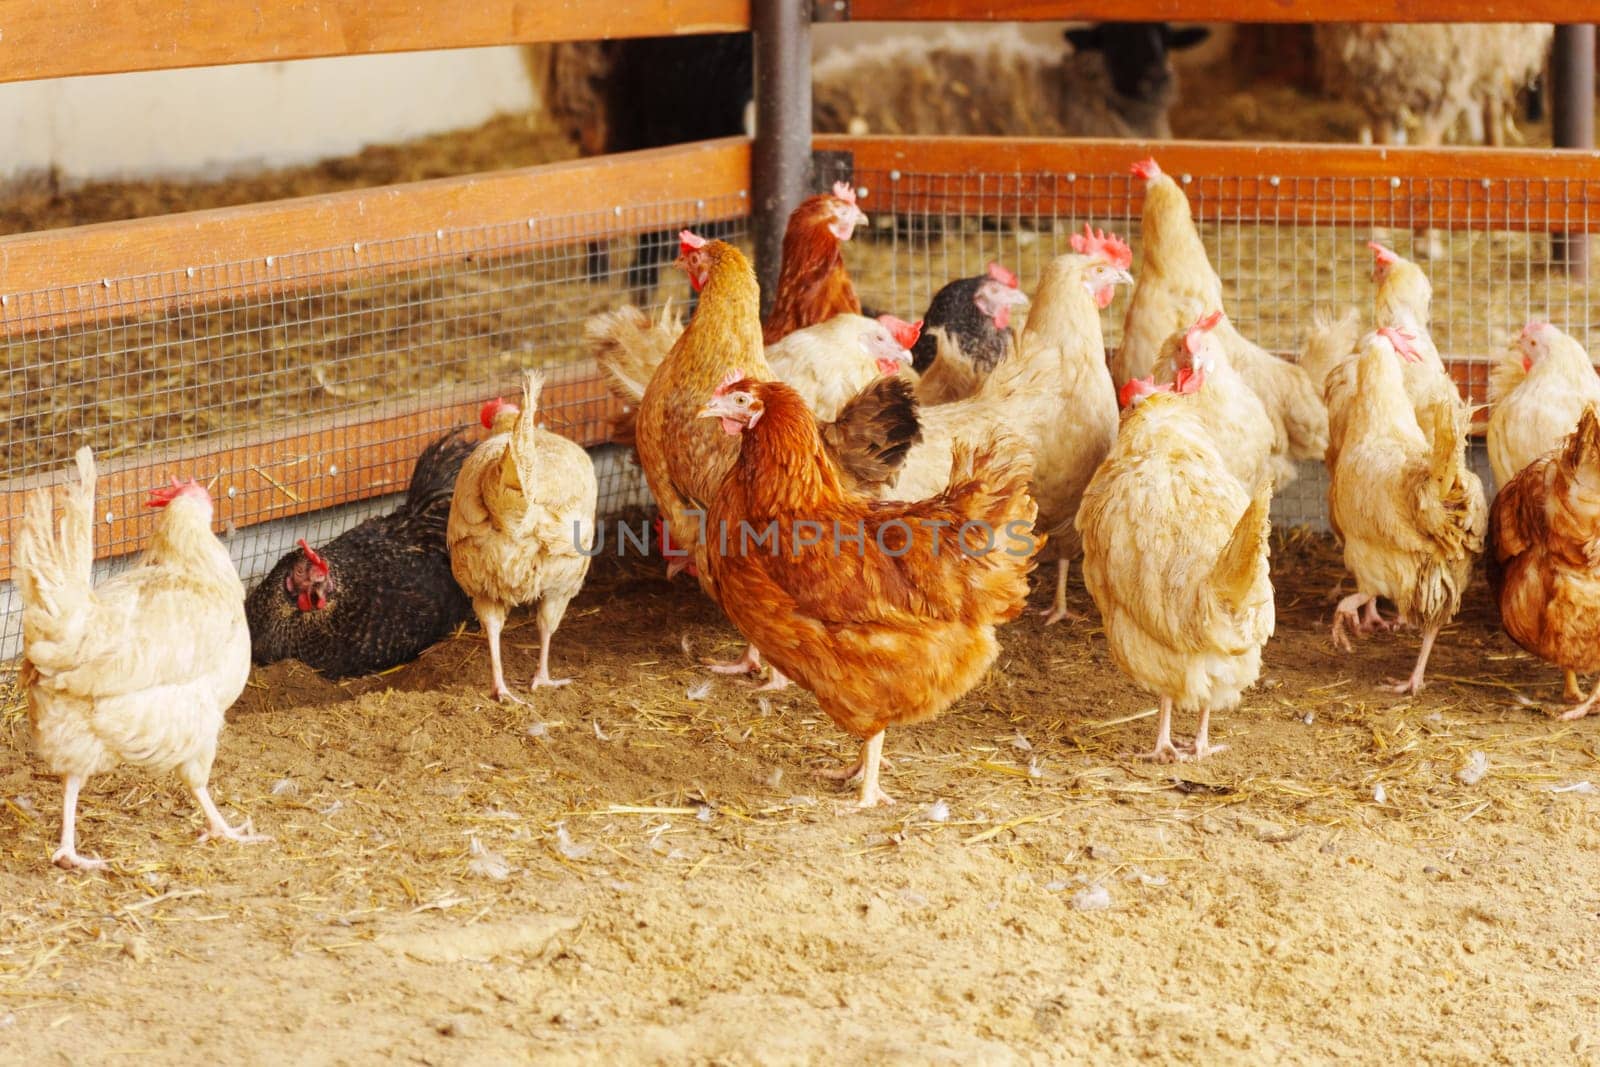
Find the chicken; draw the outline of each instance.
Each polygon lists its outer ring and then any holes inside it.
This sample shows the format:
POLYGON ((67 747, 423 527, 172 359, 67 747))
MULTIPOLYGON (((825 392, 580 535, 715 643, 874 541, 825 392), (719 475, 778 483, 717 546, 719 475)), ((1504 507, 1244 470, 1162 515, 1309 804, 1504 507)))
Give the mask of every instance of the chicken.
POLYGON ((763 341, 769 345, 800 329, 818 324, 838 314, 861 314, 862 308, 843 261, 840 245, 850 240, 856 225, 866 225, 868 218, 857 205, 855 189, 846 182, 835 182, 831 192, 810 197, 795 208, 788 219, 784 235, 779 278, 770 311, 763 330, 763 341))
POLYGON ((846 404, 877 377, 897 375, 912 364, 911 347, 917 343, 923 322, 908 323, 887 313, 874 318, 842 313, 809 328, 798 330, 766 348, 766 358, 773 375, 799 392, 816 419, 834 421, 846 404))
POLYGON ((26 691, 36 750, 64 784, 62 834, 51 862, 64 868, 99 869, 106 863, 76 851, 75 818, 79 789, 88 778, 125 762, 159 774, 176 768, 208 821, 202 841, 215 836, 247 844, 269 838, 227 823, 209 795, 208 783, 225 712, 243 691, 250 669, 250 639, 244 612, 244 589, 227 551, 212 532, 213 505, 206 489, 192 481, 151 492, 148 506, 164 509, 140 560, 97 588, 91 585, 96 471, 87 446, 76 453, 77 481, 29 492, 15 546, 15 576, 23 608, 23 659, 19 680, 26 691))
POLYGON ((467 596, 488 640, 492 675, 492 695, 496 700, 526 703, 506 685, 501 656, 501 632, 509 608, 537 601, 536 618, 540 639, 539 665, 532 687, 566 685, 571 679, 552 679, 549 670, 550 641, 571 599, 579 593, 590 564, 598 489, 592 461, 581 445, 539 427, 537 406, 544 379, 540 371, 525 373, 522 407, 496 399, 485 405, 481 420, 492 433, 465 461, 456 480, 446 531, 452 573, 467 596))
POLYGON ((1600 683, 1585 700, 1577 688, 1576 672, 1600 670, 1600 424, 1593 401, 1584 408, 1575 430, 1548 452, 1530 462, 1504 484, 1495 498, 1489 524, 1491 547, 1486 567, 1506 631, 1520 647, 1564 669, 1566 698, 1579 702, 1560 716, 1566 721, 1589 715, 1600 698, 1600 683))
MULTIPOLYGON (((700 521, 737 454, 737 443, 696 417, 707 395, 732 371, 757 380, 772 379, 760 334, 759 295, 752 267, 736 247, 719 241, 706 241, 684 231, 681 260, 702 298, 696 315, 650 378, 638 410, 636 446, 648 483, 674 541, 693 558, 702 588, 721 604, 705 565, 700 521)), ((819 426, 824 444, 852 487, 869 492, 890 478, 919 434, 916 408, 910 383, 897 377, 877 380, 846 406, 835 421, 819 426)), ((752 645, 737 662, 711 665, 724 672, 745 673, 759 668, 759 654, 752 645)), ((779 674, 769 680, 773 688, 785 684, 779 674)))
POLYGON ((473 443, 458 429, 428 444, 416 462, 405 501, 390 514, 369 518, 316 551, 302 539, 298 548, 284 555, 245 600, 254 662, 261 665, 293 657, 334 679, 377 672, 408 662, 471 617, 471 604, 452 575, 445 536, 454 482, 463 462, 473 449, 473 443))
POLYGON ((1209 740, 1210 713, 1233 709, 1260 674, 1262 648, 1276 626, 1269 570, 1271 481, 1244 488, 1230 472, 1201 408, 1211 387, 1203 363, 1177 387, 1188 395, 1174 395, 1139 379, 1124 387, 1131 403, 1113 448, 1086 489, 1076 521, 1084 546, 1084 579, 1102 617, 1108 648, 1117 667, 1160 700, 1156 745, 1144 758, 1164 762, 1203 758, 1226 747, 1209 740), (1170 738, 1173 708, 1200 712, 1193 744, 1181 749, 1170 738))
POLYGON ((1356 360, 1352 358, 1362 334, 1359 316, 1355 309, 1349 308, 1336 320, 1319 310, 1315 315, 1313 327, 1306 340, 1301 359, 1301 364, 1321 390, 1328 409, 1329 442, 1323 461, 1330 471, 1335 464, 1345 433, 1345 423, 1351 408, 1348 397, 1354 392, 1356 360))
POLYGON ((1222 311, 1212 311, 1180 334, 1175 334, 1164 347, 1160 367, 1163 377, 1169 376, 1179 393, 1198 395, 1188 407, 1221 452, 1224 467, 1249 493, 1266 480, 1292 479, 1294 473, 1271 451, 1275 432, 1262 402, 1230 365, 1226 351, 1214 331, 1224 317, 1222 311), (1200 390, 1196 382, 1203 380, 1206 388, 1200 390))
MULTIPOLYGON (((1134 164, 1133 173, 1147 182, 1141 222, 1142 260, 1137 283, 1126 316, 1122 341, 1110 364, 1116 387, 1152 373, 1162 346, 1174 331, 1185 329, 1206 312, 1225 308, 1220 280, 1208 261, 1185 194, 1170 176, 1163 174, 1153 158, 1134 164)), ((1231 365, 1259 397, 1274 425, 1274 467, 1279 471, 1278 488, 1282 489, 1295 475, 1293 460, 1322 459, 1328 443, 1327 414, 1316 384, 1304 368, 1269 353, 1241 335, 1228 320, 1216 329, 1231 365)))
POLYGON ((1132 254, 1120 239, 1086 229, 1071 241, 1074 251, 1055 258, 1045 269, 1015 355, 998 366, 970 399, 921 410, 922 442, 911 449, 888 495, 900 500, 921 500, 945 489, 955 448, 960 442, 972 446, 1003 425, 1021 440, 1035 468, 1032 489, 1039 512, 1039 529, 1051 538, 1046 552, 1058 561, 1056 591, 1045 618, 1051 623, 1067 618, 1066 589, 1069 561, 1079 552, 1079 539, 1072 524, 1082 491, 1116 435, 1117 397, 1106 369, 1099 311, 1110 304, 1116 284, 1132 281, 1126 270, 1132 254))
POLYGON ((1487 448, 1497 487, 1504 487, 1522 468, 1557 445, 1574 429, 1582 412, 1591 404, 1600 403, 1600 380, 1589 357, 1578 342, 1549 323, 1535 322, 1526 325, 1514 343, 1511 354, 1495 368, 1490 381, 1490 401, 1493 409, 1488 423, 1487 448))
POLYGON ((929 718, 943 711, 980 681, 998 655, 995 626, 1021 613, 1036 539, 1029 533, 1036 511, 1026 487, 1031 472, 1023 450, 1000 436, 955 449, 945 491, 916 504, 874 501, 849 489, 830 457, 801 398, 785 384, 730 377, 707 395, 700 416, 715 417, 740 448, 711 505, 708 528, 719 531, 776 530, 777 548, 769 553, 735 543, 707 554, 712 577, 732 623, 784 673, 815 694, 823 711, 841 728, 864 741, 858 765, 827 776, 847 779, 861 773, 861 807, 893 802, 878 783, 884 728, 929 718))
POLYGON ((1019 290, 1016 276, 998 263, 990 262, 985 274, 946 283, 934 296, 925 315, 922 335, 912 347, 913 367, 919 374, 917 396, 924 406, 953 402, 973 395, 983 381, 1014 349, 1017 337, 1011 323, 1013 309, 1027 305, 1027 297, 1019 290))
POLYGON ((1429 332, 1432 290, 1430 281, 1422 269, 1376 241, 1369 241, 1368 246, 1375 256, 1372 278, 1376 285, 1374 315, 1376 328, 1392 327, 1406 331, 1419 358, 1416 362, 1407 361, 1402 370, 1407 395, 1417 413, 1435 403, 1445 401, 1462 402, 1459 389, 1448 373, 1429 332))
POLYGON ((1466 463, 1466 437, 1470 419, 1465 406, 1442 398, 1422 411, 1420 423, 1406 394, 1399 360, 1420 361, 1404 331, 1389 327, 1368 335, 1359 346, 1353 390, 1342 398, 1329 393, 1330 409, 1343 405, 1344 438, 1330 471, 1329 520, 1343 541, 1345 565, 1356 579, 1357 591, 1338 602, 1331 636, 1338 647, 1351 650, 1346 628, 1360 632, 1387 625, 1371 615, 1363 622, 1356 613, 1381 595, 1395 601, 1402 621, 1422 628, 1421 650, 1410 678, 1392 685, 1396 693, 1417 693, 1424 687, 1426 664, 1439 630, 1458 612, 1476 554, 1483 550, 1487 513, 1480 481, 1466 463))

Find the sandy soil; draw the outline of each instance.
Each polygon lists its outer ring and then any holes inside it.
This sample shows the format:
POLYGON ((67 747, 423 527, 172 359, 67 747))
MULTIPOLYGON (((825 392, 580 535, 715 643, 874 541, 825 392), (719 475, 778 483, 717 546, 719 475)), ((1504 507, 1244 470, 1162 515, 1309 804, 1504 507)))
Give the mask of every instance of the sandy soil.
MULTIPOLYGON (((1092 624, 1045 629, 1033 615, 1006 629, 1001 666, 940 721, 890 733, 886 785, 901 803, 862 814, 809 770, 851 756, 852 746, 802 692, 762 698, 729 679, 708 683, 690 655, 731 653, 737 638, 699 593, 639 561, 601 564, 560 632, 554 660, 576 683, 517 710, 486 703, 482 638, 464 633, 392 675, 333 686, 291 664, 256 672, 225 733, 213 785, 225 808, 277 838, 267 846, 195 846, 198 819, 176 781, 117 771, 85 791, 81 847, 114 860, 111 874, 83 876, 48 867, 61 791, 26 752, 24 719, 13 695, 0 739, 0 1040, 12 1062, 282 1062, 428 1062, 812 1063, 841 1059, 891 1063, 1556 1062, 1600 1063, 1599 799, 1571 783, 1600 780, 1594 722, 1550 722, 1560 678, 1503 639, 1480 586, 1436 653, 1434 683, 1416 700, 1380 694, 1372 682, 1409 667, 1416 637, 1369 640, 1351 657, 1334 652, 1323 633, 1337 568, 1326 542, 1296 535, 1276 547, 1281 622, 1262 684, 1217 729, 1229 750, 1199 765, 1152 767, 1128 757, 1151 738, 1150 701, 1116 673, 1092 624), (1470 785, 1457 772, 1486 755, 1488 774, 1470 785)), ((512 676, 531 673, 536 643, 530 621, 509 633, 512 676)))

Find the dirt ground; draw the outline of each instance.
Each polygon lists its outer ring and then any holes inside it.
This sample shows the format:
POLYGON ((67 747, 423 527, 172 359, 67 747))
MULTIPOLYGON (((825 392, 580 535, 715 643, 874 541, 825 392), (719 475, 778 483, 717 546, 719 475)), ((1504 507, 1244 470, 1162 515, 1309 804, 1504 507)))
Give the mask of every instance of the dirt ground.
MULTIPOLYGON (((1000 666, 939 721, 890 732, 885 784, 899 804, 862 813, 810 770, 852 756, 853 746, 801 691, 764 696, 698 669, 695 656, 733 653, 738 638, 691 584, 668 585, 645 561, 601 562, 557 637, 555 668, 576 681, 519 709, 487 703, 482 637, 465 632, 391 675, 332 685, 293 664, 256 671, 224 734, 213 784, 224 810, 276 838, 263 846, 195 845, 199 820, 176 780, 115 771, 85 790, 79 847, 114 861, 110 873, 84 876, 50 868, 61 790, 28 753, 20 699, 8 699, 0 742, 0 1040, 13 1063, 151 1062, 306 1063, 788 1063, 1235 1062, 1600 1063, 1600 844, 1596 721, 1551 722, 1560 675, 1516 651, 1501 634, 1481 583, 1436 652, 1431 686, 1418 699, 1385 696, 1372 683, 1409 667, 1416 636, 1371 639, 1345 657, 1324 636, 1337 559, 1328 542, 1293 533, 1275 546, 1280 619, 1262 683, 1216 729, 1230 749, 1200 764, 1157 768, 1130 757, 1153 737, 1152 701, 1114 671, 1094 623, 1045 628, 1033 614, 1005 628, 1000 666)), ((528 677, 537 651, 531 620, 508 632, 511 675, 528 677)))

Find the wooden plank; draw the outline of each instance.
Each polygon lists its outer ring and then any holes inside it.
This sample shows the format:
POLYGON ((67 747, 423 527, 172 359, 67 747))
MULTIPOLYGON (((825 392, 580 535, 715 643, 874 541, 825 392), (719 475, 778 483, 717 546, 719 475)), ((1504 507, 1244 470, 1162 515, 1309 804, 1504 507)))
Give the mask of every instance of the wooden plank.
POLYGON ((980 212, 985 196, 1009 211, 1048 213, 1069 203, 1077 213, 1109 218, 1136 215, 1143 196, 1129 175, 1130 163, 1152 154, 1169 174, 1195 178, 1186 188, 1193 207, 1209 219, 1318 224, 1329 223, 1556 232, 1600 230, 1600 151, 1551 149, 1393 148, 1377 146, 1049 139, 852 137, 820 134, 814 139, 817 150, 851 152, 859 182, 887 181, 887 189, 869 189, 865 207, 889 203, 902 212, 980 212))
POLYGON ((520 169, 126 221, 0 237, 0 337, 48 330, 84 322, 319 289, 351 279, 571 242, 585 232, 581 215, 590 214, 598 231, 600 213, 688 199, 742 198, 747 205, 750 149, 747 138, 725 139, 520 169), (491 249, 475 248, 456 232, 505 222, 522 224, 516 237, 491 249))
POLYGON ((1572 5, 1550 0, 1487 0, 1478 4, 1459 0, 1145 0, 1134 10, 1115 0, 1073 0, 1065 3, 1054 0, 848 0, 848 18, 857 21, 1053 21, 1058 20, 1119 21, 1133 16, 1140 20, 1246 22, 1571 22, 1575 14, 1572 5))
POLYGON ((749 0, 611 0, 607 3, 541 0, 256 0, 244 5, 235 0, 119 0, 110 4, 88 0, 0 0, 0 82, 306 58, 563 41, 737 31, 749 27, 749 0))
MULTIPOLYGON (((237 529, 405 490, 416 456, 427 442, 452 427, 477 424, 481 404, 491 393, 468 401, 426 405, 352 422, 348 414, 287 432, 228 445, 194 456, 176 451, 105 463, 98 474, 96 556, 121 555, 143 547, 155 518, 142 507, 149 490, 173 475, 211 483, 218 530, 237 529)), ((547 427, 589 447, 607 442, 611 420, 622 409, 591 364, 576 373, 553 371, 540 401, 547 427)), ((29 488, 60 482, 69 463, 58 471, 0 483, 0 531, 20 518, 29 488)), ((11 577, 11 544, 0 544, 0 581, 11 577)))

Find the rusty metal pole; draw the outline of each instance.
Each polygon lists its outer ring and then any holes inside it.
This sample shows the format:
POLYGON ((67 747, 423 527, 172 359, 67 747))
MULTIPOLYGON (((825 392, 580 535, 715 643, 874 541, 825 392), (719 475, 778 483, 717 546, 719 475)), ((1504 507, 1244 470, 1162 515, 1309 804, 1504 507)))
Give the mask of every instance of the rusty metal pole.
POLYGON ((805 195, 810 171, 812 124, 810 3, 806 0, 751 0, 751 20, 754 38, 756 127, 752 157, 752 207, 757 271, 761 289, 763 318, 770 309, 779 273, 784 229, 789 214, 805 195))
MULTIPOLYGON (((1592 149, 1594 145, 1595 62, 1595 27, 1591 25, 1558 25, 1555 30, 1551 61, 1551 83, 1553 142, 1556 147, 1592 149)), ((1552 261, 1565 266, 1569 273, 1579 279, 1587 278, 1588 260, 1588 239, 1585 233, 1557 235, 1552 241, 1552 261)))

